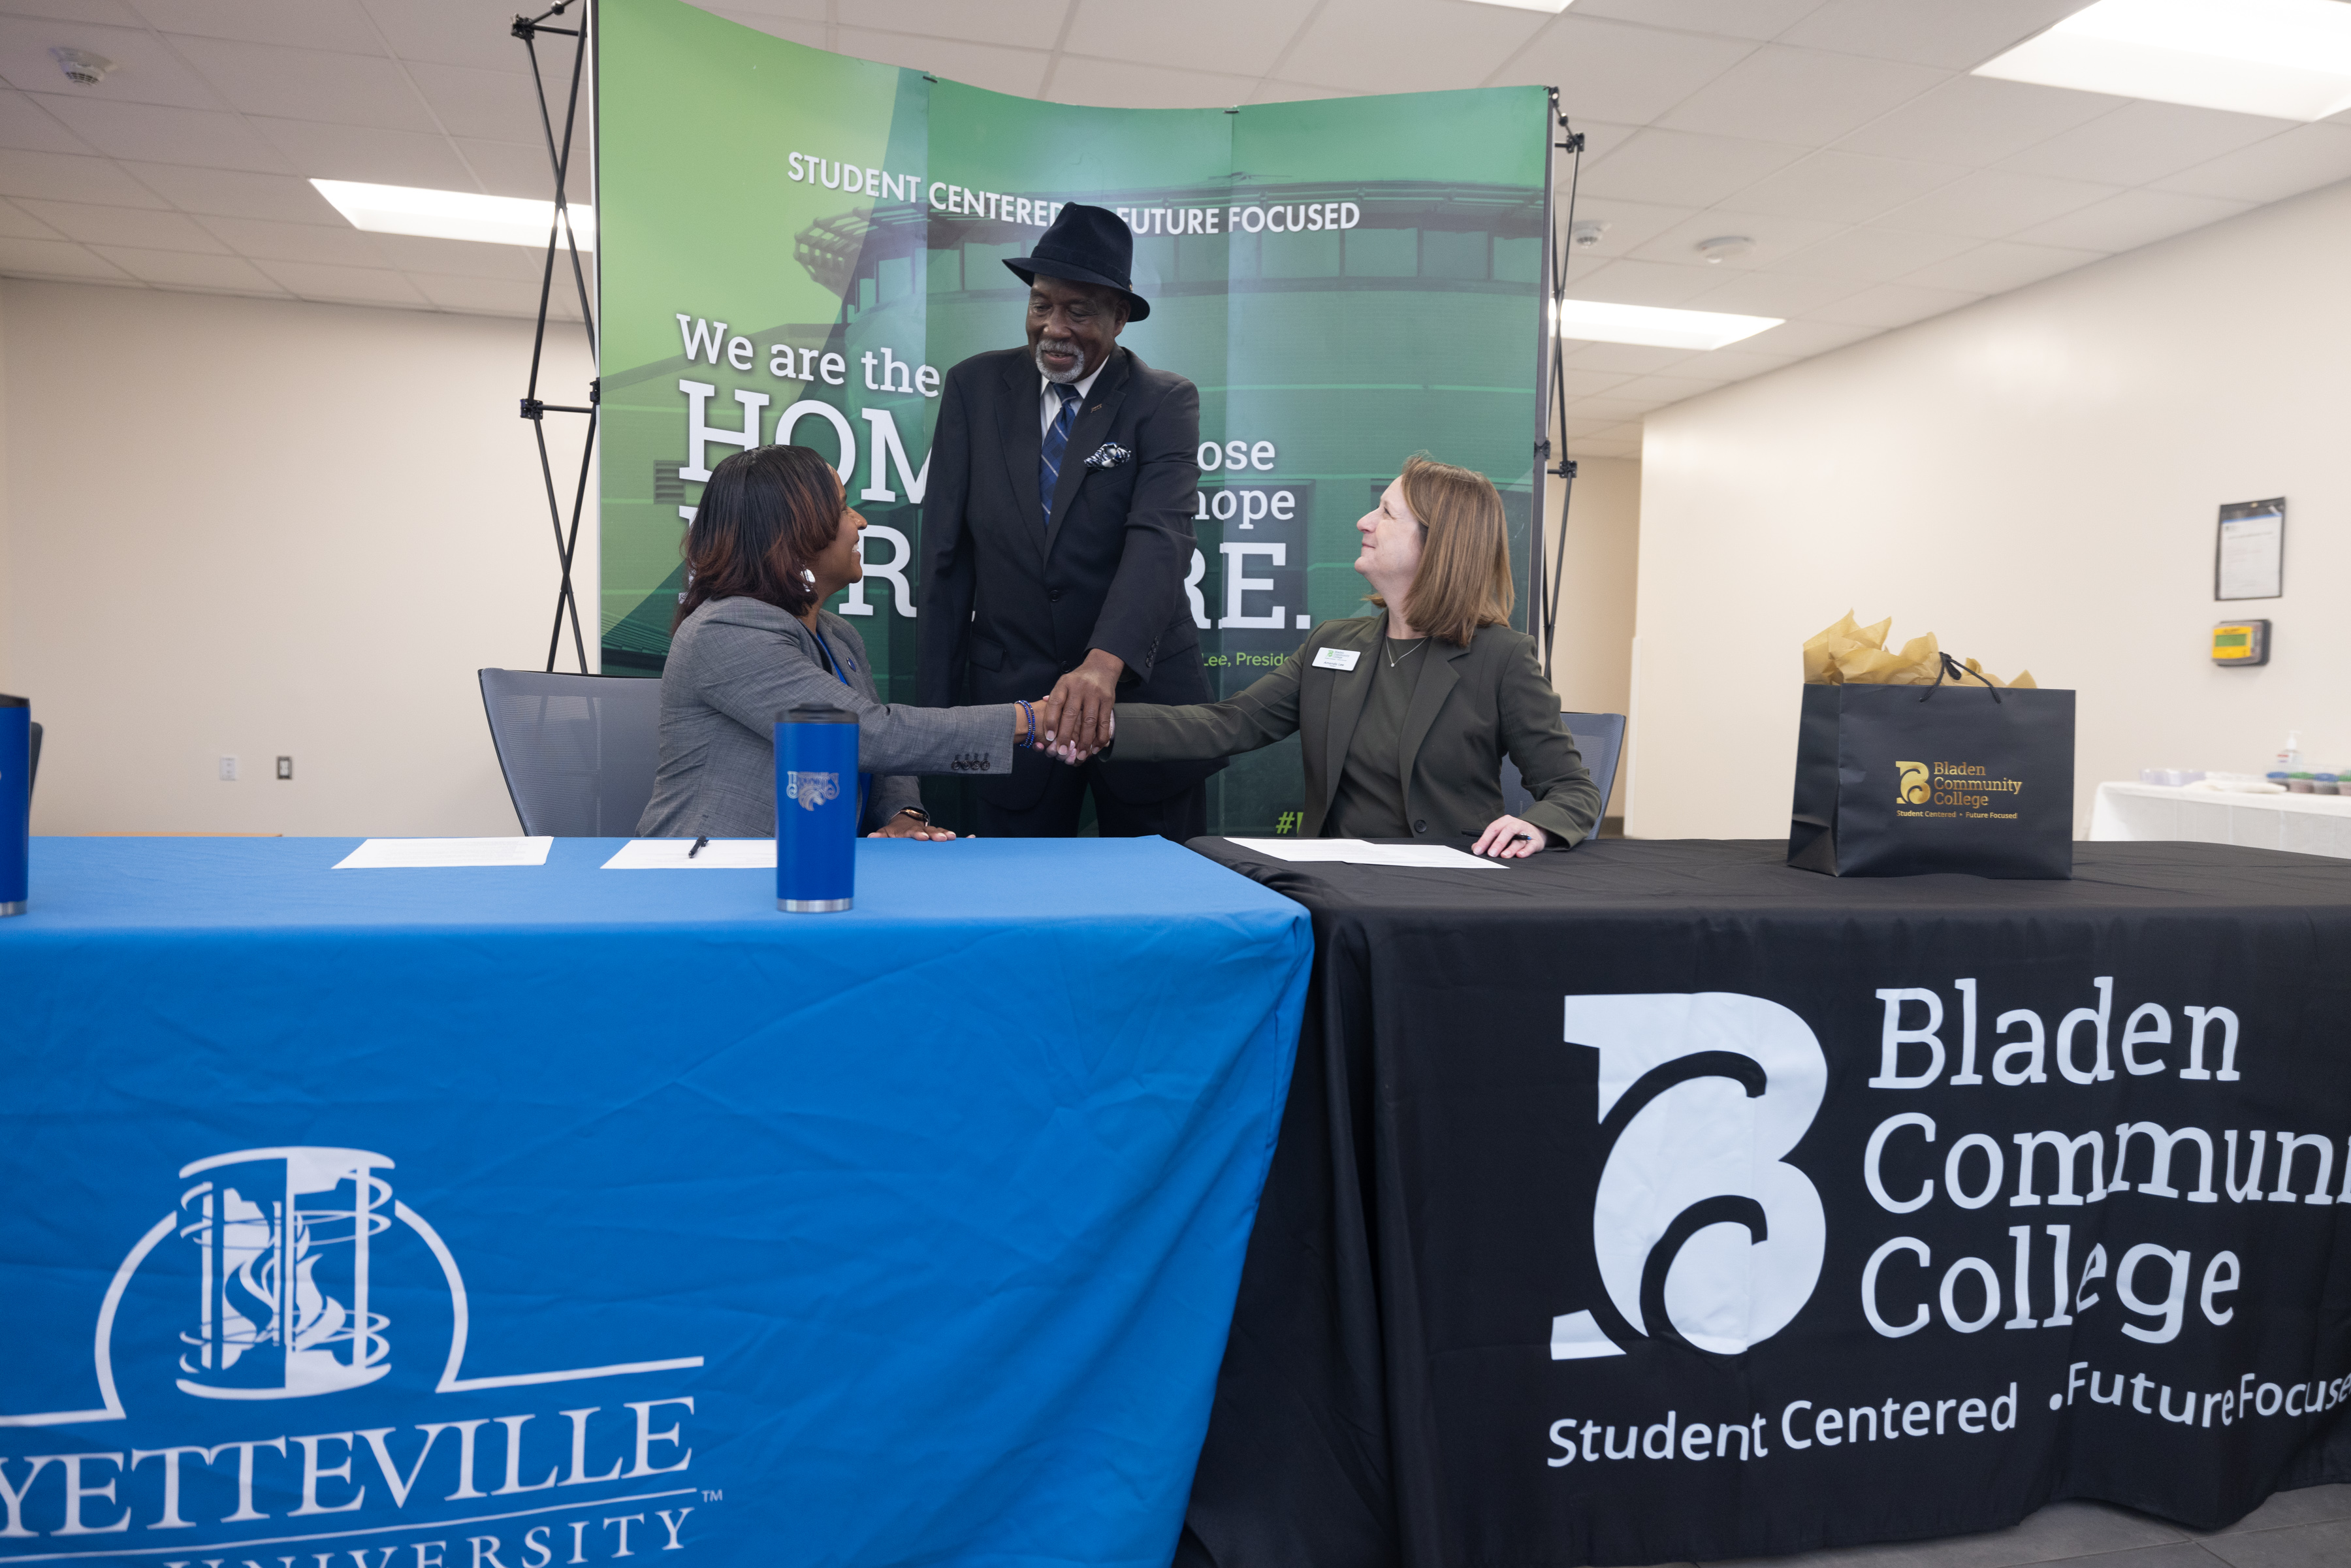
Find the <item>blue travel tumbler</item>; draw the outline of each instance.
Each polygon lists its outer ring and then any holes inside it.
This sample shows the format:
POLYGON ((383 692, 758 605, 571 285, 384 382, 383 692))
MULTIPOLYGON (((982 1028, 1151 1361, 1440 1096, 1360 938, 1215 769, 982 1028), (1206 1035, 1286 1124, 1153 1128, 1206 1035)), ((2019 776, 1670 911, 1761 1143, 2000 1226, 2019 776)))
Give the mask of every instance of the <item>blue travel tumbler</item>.
POLYGON ((802 707, 780 714, 775 723, 777 831, 777 906, 784 912, 837 912, 852 908, 859 802, 859 726, 853 714, 836 709, 802 707))
POLYGON ((0 916, 23 915, 26 911, 28 896, 30 766, 29 702, 24 697, 0 695, 0 916))

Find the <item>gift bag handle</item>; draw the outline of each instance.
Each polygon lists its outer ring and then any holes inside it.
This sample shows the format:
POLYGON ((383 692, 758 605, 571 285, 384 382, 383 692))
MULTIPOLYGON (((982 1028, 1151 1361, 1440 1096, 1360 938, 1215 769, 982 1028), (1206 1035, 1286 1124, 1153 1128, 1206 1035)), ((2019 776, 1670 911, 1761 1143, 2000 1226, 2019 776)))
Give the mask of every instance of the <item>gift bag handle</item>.
POLYGON ((1947 651, 1939 653, 1940 665, 1936 682, 1920 698, 1921 703, 1927 701, 1939 689, 1947 676, 1956 684, 1971 675, 1983 682, 1997 705, 2003 701, 1999 689, 1979 672, 1969 670, 1947 651))

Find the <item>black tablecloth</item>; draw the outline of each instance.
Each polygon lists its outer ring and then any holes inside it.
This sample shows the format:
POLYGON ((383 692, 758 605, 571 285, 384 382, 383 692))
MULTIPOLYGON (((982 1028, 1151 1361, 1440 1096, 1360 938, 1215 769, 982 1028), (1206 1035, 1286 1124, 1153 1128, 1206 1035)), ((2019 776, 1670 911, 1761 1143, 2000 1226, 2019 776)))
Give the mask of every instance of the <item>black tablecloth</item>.
POLYGON ((1311 908, 1317 965, 1281 1141, 1257 1224, 1179 1561, 1246 1568, 1635 1563, 1756 1554, 1995 1529, 2057 1498, 2099 1498, 2206 1529, 2236 1520, 2273 1490, 2351 1479, 2351 1273, 2343 1242, 2351 1145, 2351 862, 2199 844, 2081 844, 2073 881, 1840 880, 1786 868, 1778 843, 1606 841, 1493 869, 1405 870, 1275 861, 1213 838, 1193 846, 1311 908))

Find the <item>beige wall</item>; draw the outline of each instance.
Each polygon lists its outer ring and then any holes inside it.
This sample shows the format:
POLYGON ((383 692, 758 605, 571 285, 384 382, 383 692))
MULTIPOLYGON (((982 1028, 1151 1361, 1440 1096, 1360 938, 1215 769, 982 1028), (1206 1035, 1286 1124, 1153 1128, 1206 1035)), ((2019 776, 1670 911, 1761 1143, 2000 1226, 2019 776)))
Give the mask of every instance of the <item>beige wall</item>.
MULTIPOLYGON (((1639 548, 1641 465, 1625 459, 1579 458, 1565 538, 1562 568, 1552 666, 1553 683, 1569 712, 1628 713, 1639 548)), ((1555 479, 1547 486, 1551 549, 1561 549, 1558 527, 1562 486, 1555 479)), ((1625 771, 1621 766, 1606 815, 1622 815, 1625 794, 1625 771)))
MULTIPOLYGON (((475 671, 487 664, 537 669, 544 663, 558 573, 529 427, 516 415, 528 366, 529 322, 6 280, 0 284, 0 398, 5 398, 5 542, 0 544, 0 671, 48 731, 33 815, 35 832, 252 831, 296 834, 494 834, 517 831, 483 719, 475 671), (241 759, 238 782, 218 779, 221 756, 241 759), (296 758, 292 783, 272 777, 278 754, 296 758)), ((543 398, 579 402, 590 372, 576 326, 554 333, 543 398)), ((580 598, 595 605, 593 517, 580 548, 580 598)), ((578 418, 549 424, 559 464, 577 461, 578 418)))
POLYGON ((1642 477, 1635 768, 1627 831, 1639 837, 1785 835, 1799 698, 1798 643, 1851 608, 1866 620, 1894 614, 1896 637, 1933 631, 1953 652, 2079 692, 2076 831, 2085 831, 2094 785, 2152 765, 2253 770, 2298 727, 2321 762, 2351 761, 2351 485, 2345 366, 2351 363, 2351 292, 2342 286, 2351 184, 2283 203, 1664 411, 1647 421, 1642 477), (2211 599, 2216 507, 2283 494, 2289 501, 2284 599, 2222 606, 2211 599), (2278 649, 2265 670, 2222 670, 2208 662, 2210 626, 2229 612, 2272 618, 2278 649))

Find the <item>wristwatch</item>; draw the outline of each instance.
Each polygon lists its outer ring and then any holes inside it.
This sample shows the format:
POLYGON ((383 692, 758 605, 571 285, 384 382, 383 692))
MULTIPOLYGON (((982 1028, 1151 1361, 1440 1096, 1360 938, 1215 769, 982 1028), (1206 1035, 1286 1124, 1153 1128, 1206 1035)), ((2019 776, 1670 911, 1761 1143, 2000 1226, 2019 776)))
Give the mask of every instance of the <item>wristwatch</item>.
POLYGON ((930 824, 931 819, 926 810, 918 806, 910 806, 901 809, 897 815, 913 815, 922 823, 926 826, 930 824))

